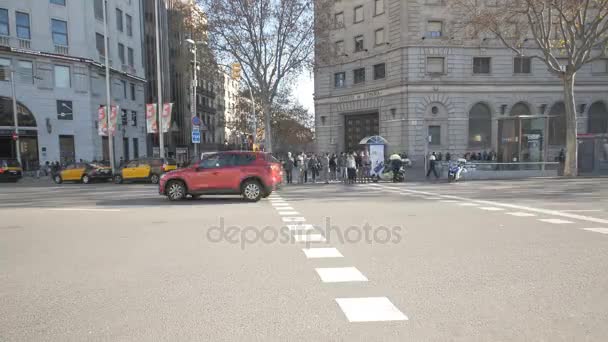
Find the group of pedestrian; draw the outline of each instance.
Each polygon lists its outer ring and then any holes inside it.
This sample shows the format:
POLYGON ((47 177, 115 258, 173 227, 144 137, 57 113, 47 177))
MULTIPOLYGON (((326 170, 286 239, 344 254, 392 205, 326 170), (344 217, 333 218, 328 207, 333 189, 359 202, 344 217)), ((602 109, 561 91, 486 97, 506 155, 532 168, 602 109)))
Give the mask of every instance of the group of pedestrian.
POLYGON ((301 184, 322 182, 326 184, 338 181, 348 183, 354 183, 358 180, 368 179, 371 168, 371 162, 368 153, 362 152, 342 153, 336 154, 322 153, 318 154, 312 153, 301 153, 294 155, 289 151, 286 157, 281 160, 285 173, 286 183, 291 184, 296 183, 301 184))

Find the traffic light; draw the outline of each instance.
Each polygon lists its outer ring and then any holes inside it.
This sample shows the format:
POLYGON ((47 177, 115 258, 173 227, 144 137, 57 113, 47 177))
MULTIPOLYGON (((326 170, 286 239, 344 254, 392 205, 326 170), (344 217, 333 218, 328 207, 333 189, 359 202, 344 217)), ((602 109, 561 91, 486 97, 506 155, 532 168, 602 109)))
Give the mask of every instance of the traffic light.
POLYGON ((232 79, 236 80, 240 79, 241 75, 241 65, 238 63, 233 63, 231 66, 231 75, 232 79))

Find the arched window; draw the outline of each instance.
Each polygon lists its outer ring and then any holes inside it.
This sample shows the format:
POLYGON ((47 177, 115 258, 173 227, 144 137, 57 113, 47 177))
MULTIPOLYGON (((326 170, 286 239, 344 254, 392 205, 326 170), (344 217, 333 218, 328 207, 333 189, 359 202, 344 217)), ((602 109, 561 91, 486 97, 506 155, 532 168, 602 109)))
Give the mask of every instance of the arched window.
MULTIPOLYGON (((0 126, 14 126, 14 122, 13 109, 12 99, 8 97, 0 97, 0 126)), ((36 127, 36 121, 33 115, 29 110, 29 109, 18 102, 17 105, 18 121, 19 127, 36 127)))
POLYGON ((484 148, 490 147, 492 143, 492 118, 490 108, 486 105, 482 103, 475 104, 469 113, 468 134, 468 143, 469 147, 484 148))
POLYGON ((528 105, 522 102, 519 102, 513 106, 510 112, 510 116, 530 115, 532 114, 528 105))
POLYGON ((588 133, 608 133, 608 111, 605 104, 602 102, 596 102, 591 106, 589 110, 588 125, 588 133))
POLYGON ((550 111, 549 115, 551 116, 549 119, 549 145, 566 145, 566 119, 565 106, 563 102, 560 102, 553 105, 550 111))

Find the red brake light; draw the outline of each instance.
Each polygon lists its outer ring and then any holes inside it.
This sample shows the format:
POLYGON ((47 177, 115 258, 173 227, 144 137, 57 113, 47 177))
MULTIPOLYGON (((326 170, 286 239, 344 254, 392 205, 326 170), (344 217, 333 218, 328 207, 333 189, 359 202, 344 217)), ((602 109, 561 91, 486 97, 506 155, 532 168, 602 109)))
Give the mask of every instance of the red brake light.
POLYGON ((0 168, 0 174, 4 173, 5 170, 2 168, 0 168))

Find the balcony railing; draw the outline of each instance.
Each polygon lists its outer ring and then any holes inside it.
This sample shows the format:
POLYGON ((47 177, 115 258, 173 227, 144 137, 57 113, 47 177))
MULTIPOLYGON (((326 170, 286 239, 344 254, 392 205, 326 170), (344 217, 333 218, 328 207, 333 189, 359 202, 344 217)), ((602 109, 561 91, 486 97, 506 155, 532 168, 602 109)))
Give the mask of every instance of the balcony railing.
POLYGON ((10 46, 10 37, 8 36, 0 36, 0 46, 10 46))
POLYGON ((18 39, 19 43, 19 48, 24 49, 31 49, 31 41, 28 39, 20 39, 22 38, 18 39))
POLYGON ((56 45, 54 46, 55 50, 55 53, 64 55, 68 55, 69 54, 69 50, 68 46, 60 45, 56 45))

